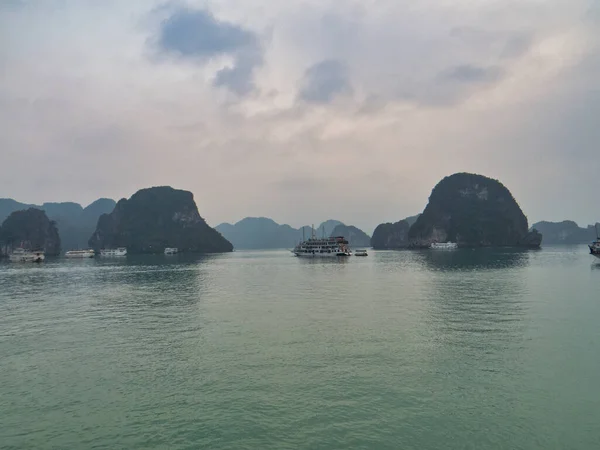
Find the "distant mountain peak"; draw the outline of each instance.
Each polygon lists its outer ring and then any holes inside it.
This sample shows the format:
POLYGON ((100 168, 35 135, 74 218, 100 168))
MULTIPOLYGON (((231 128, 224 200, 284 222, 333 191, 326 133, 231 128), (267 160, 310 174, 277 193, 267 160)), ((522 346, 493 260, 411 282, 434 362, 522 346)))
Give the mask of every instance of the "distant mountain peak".
MULTIPOLYGON (((280 224, 270 218, 264 217, 247 217, 233 224, 223 223, 214 228, 218 231, 238 249, 258 249, 281 248, 291 248, 302 239, 308 239, 311 234, 311 226, 306 226, 296 229, 287 224, 280 224)), ((342 222, 332 219, 323 222, 314 229, 316 236, 324 235, 328 237, 336 226, 342 224, 342 222)))
POLYGON ((0 224, 12 213, 16 211, 26 210, 33 207, 44 211, 50 220, 56 222, 63 250, 87 248, 87 240, 94 231, 99 218, 102 214, 111 212, 115 206, 115 201, 107 198, 102 198, 93 202, 84 209, 80 204, 73 202, 45 202, 42 206, 25 204, 12 199, 0 199, 0 224))

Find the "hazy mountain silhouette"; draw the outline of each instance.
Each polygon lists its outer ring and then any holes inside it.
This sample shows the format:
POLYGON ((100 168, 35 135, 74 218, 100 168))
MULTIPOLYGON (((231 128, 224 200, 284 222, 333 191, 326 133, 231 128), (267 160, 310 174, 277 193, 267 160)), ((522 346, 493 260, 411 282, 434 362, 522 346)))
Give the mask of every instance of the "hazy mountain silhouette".
MULTIPOLYGON (((296 229, 286 224, 279 224, 270 218, 262 217, 247 217, 234 224, 223 223, 215 227, 227 240, 233 244, 235 249, 261 249, 292 248, 297 243, 303 239, 309 239, 313 230, 311 226, 306 226, 296 229)), ((329 236, 336 226, 343 224, 339 221, 331 219, 322 223, 314 229, 316 237, 329 236)))
POLYGON ((0 224, 13 212, 33 208, 39 209, 44 211, 50 220, 55 222, 60 236, 61 246, 63 250, 77 249, 87 248, 87 242, 90 236, 95 230, 98 219, 102 214, 111 212, 117 203, 111 199, 102 198, 83 208, 80 204, 72 202, 48 202, 41 205, 24 204, 12 199, 0 199, 0 224))
MULTIPOLYGON (((581 228, 574 221, 566 220, 561 222, 553 222, 543 221, 535 223, 532 227, 542 233, 543 237, 543 244, 579 244, 588 243, 596 238, 596 234, 595 225, 590 225, 586 228, 581 228)), ((598 226, 600 230, 600 224, 598 226)))

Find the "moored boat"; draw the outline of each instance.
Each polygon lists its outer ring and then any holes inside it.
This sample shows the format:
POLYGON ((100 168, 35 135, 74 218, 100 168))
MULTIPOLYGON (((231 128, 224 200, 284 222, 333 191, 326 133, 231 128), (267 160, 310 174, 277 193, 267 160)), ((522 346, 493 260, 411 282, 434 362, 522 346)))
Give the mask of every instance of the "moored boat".
POLYGON ((431 249, 454 249, 458 248, 458 244, 454 242, 437 243, 436 241, 436 243, 432 243, 430 246, 431 249))
POLYGON ((26 250, 22 248, 18 248, 13 250, 8 259, 12 262, 43 262, 45 259, 45 254, 42 250, 32 251, 26 250))
POLYGON ((95 255, 95 251, 91 249, 87 249, 89 250, 72 250, 68 251, 65 253, 65 257, 70 258, 93 258, 95 255))
POLYGON ((123 247, 118 247, 120 248, 112 249, 101 249, 100 251, 100 255, 104 257, 119 257, 126 256, 127 254, 127 249, 123 247))

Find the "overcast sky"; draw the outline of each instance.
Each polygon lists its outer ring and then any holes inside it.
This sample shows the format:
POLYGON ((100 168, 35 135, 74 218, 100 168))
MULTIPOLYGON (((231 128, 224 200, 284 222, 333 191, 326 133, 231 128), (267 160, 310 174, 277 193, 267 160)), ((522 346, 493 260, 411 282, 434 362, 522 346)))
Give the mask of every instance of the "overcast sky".
POLYGON ((531 221, 573 219, 583 225, 600 219, 600 2, 596 0, 302 0, 242 0, 154 2, 146 0, 0 0, 0 195, 24 202, 74 201, 86 204, 100 197, 123 198, 146 186, 167 185, 193 191, 201 214, 213 226, 223 221, 234 222, 246 216, 266 216, 294 226, 335 218, 371 231, 377 223, 396 220, 422 211, 433 186, 444 176, 463 170, 497 178, 509 188, 531 221))

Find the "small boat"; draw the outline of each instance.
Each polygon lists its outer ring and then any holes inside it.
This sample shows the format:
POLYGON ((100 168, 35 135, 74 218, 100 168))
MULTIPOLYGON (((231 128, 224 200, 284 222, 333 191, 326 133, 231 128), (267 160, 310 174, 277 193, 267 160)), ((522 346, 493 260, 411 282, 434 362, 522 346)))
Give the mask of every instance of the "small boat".
POLYGON ((354 251, 354 256, 368 256, 367 250, 362 249, 358 249, 354 251))
POLYGON ((99 254, 103 257, 119 257, 126 256, 127 254, 127 249, 123 247, 118 247, 120 248, 112 249, 101 249, 99 254))
POLYGON ((589 244, 588 246, 592 255, 600 258, 600 234, 598 231, 598 225, 596 225, 596 240, 589 244))
POLYGON ((164 250, 164 254, 167 255, 172 255, 178 253, 178 248, 165 248, 164 250))
POLYGON ((443 243, 432 243, 430 246, 431 249, 454 249, 458 248, 458 244, 454 242, 447 242, 443 243))
POLYGON ((9 260, 12 262, 41 262, 45 260, 45 253, 42 251, 29 251, 22 248, 16 248, 9 256, 9 260))
POLYGON ((95 251, 91 249, 87 249, 89 250, 72 250, 68 251, 65 253, 65 257, 70 258, 93 258, 95 255, 95 251))

